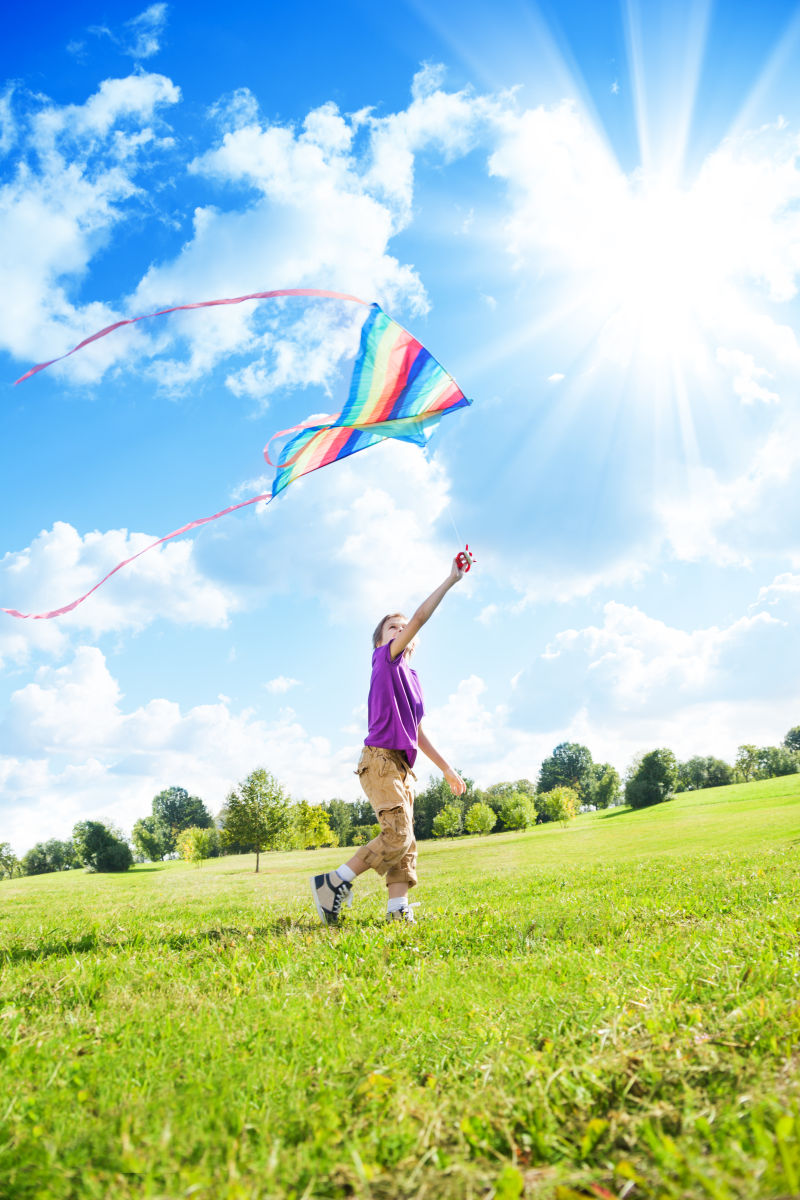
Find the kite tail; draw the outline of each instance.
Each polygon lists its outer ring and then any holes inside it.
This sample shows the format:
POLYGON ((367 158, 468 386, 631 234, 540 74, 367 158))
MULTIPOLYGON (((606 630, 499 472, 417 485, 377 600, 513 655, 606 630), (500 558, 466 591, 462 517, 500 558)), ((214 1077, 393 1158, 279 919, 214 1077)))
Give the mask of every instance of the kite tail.
POLYGON ((345 408, 334 417, 316 417, 275 434, 263 451, 267 463, 277 468, 271 491, 230 506, 213 515, 191 521, 118 564, 82 597, 58 609, 41 613, 22 613, 15 609, 0 608, 0 612, 21 619, 43 620, 71 613, 115 573, 145 553, 174 538, 256 502, 268 502, 297 478, 373 445, 386 438, 396 438, 424 447, 426 435, 444 414, 470 404, 454 380, 417 340, 380 309, 348 294, 312 288, 276 290, 188 304, 117 322, 85 339, 66 354, 31 368, 18 383, 125 325, 169 313, 278 297, 299 296, 350 301, 371 308, 361 332, 361 342, 345 408), (273 440, 292 435, 279 452, 274 465, 268 453, 273 440))
POLYGON ((251 300, 257 300, 297 296, 327 299, 337 299, 368 306, 366 302, 355 296, 328 290, 308 288, 309 289, 283 289, 252 293, 234 298, 225 298, 184 304, 116 322, 86 338, 66 353, 51 360, 37 364, 15 381, 15 386, 50 366, 70 356, 83 348, 122 327, 155 317, 172 313, 210 307, 235 305, 251 300))
POLYGON ((14 609, 0 608, 1 612, 20 619, 42 620, 58 617, 72 611, 81 604, 118 571, 154 548, 178 536, 216 520, 237 510, 261 501, 268 503, 273 498, 271 494, 264 493, 226 508, 210 516, 192 521, 153 542, 140 551, 119 563, 82 596, 61 608, 44 613, 22 613, 14 609))

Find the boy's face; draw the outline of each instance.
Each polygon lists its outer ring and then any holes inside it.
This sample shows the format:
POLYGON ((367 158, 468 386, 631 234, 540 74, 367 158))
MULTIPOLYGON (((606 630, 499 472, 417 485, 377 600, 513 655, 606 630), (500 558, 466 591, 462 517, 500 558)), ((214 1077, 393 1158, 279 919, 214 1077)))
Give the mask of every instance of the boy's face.
POLYGON ((403 615, 399 614, 388 617, 383 625, 380 646, 387 645, 405 628, 407 621, 403 615))
MULTIPOLYGON (((397 615, 387 618, 383 625, 381 642, 381 646, 391 643, 398 634, 401 633, 407 624, 407 619, 402 615, 397 615)), ((404 658, 410 658, 414 652, 416 647, 416 637, 406 647, 403 653, 404 658)))

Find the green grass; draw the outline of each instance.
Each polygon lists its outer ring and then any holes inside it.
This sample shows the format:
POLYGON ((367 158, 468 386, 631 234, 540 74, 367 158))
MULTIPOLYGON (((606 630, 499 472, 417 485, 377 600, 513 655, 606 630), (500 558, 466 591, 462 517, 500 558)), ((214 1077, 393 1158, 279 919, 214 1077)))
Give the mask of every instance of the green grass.
POLYGON ((799 777, 685 795, 656 809, 587 814, 569 826, 422 845, 419 926, 383 923, 384 892, 374 874, 360 881, 352 917, 337 931, 318 925, 305 877, 340 860, 337 851, 265 856, 258 876, 251 858, 140 867, 122 877, 72 873, 0 883, 0 1195, 16 1200, 325 1198, 632 1197, 763 1199, 800 1195, 800 947, 798 943, 799 777))

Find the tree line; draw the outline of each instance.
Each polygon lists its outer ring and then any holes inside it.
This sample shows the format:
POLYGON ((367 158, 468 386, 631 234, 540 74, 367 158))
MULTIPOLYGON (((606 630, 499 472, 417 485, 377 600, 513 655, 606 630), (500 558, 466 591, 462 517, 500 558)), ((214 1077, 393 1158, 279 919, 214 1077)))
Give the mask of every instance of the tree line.
MULTIPOLYGON (((319 805, 293 800, 266 768, 256 769, 228 793, 221 811, 214 817, 204 802, 181 787, 168 787, 152 799, 151 813, 135 821, 130 840, 111 824, 98 821, 77 822, 71 839, 40 842, 18 860, 7 843, 0 841, 0 878, 47 873, 81 867, 90 871, 124 871, 137 861, 160 861, 177 856, 196 863, 221 854, 256 853, 256 872, 263 851, 360 846, 376 835, 379 828, 367 798, 347 801, 336 797, 319 805)), ((595 763, 588 748, 578 743, 562 742, 542 761, 536 783, 524 778, 480 789, 465 775, 466 791, 454 798, 444 778, 434 779, 415 798, 414 829, 416 840, 523 830, 542 823, 570 821, 579 812, 606 808, 622 803, 638 808, 668 800, 674 793, 800 773, 800 725, 789 730, 780 746, 740 745, 733 765, 713 756, 695 756, 680 763, 671 750, 661 747, 635 757, 622 780, 610 763, 595 763)))

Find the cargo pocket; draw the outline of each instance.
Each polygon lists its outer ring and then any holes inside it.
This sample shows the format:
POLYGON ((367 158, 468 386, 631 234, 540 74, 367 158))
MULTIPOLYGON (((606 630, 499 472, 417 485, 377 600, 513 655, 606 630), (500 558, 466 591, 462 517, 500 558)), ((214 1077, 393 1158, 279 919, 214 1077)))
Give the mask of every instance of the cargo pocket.
POLYGON ((398 861, 408 850, 413 839, 406 813, 401 805, 382 809, 377 815, 382 837, 386 848, 387 860, 391 863, 398 861))
POLYGON ((363 750, 358 763, 358 764, 354 771, 357 776, 361 778, 368 768, 367 754, 363 750))

